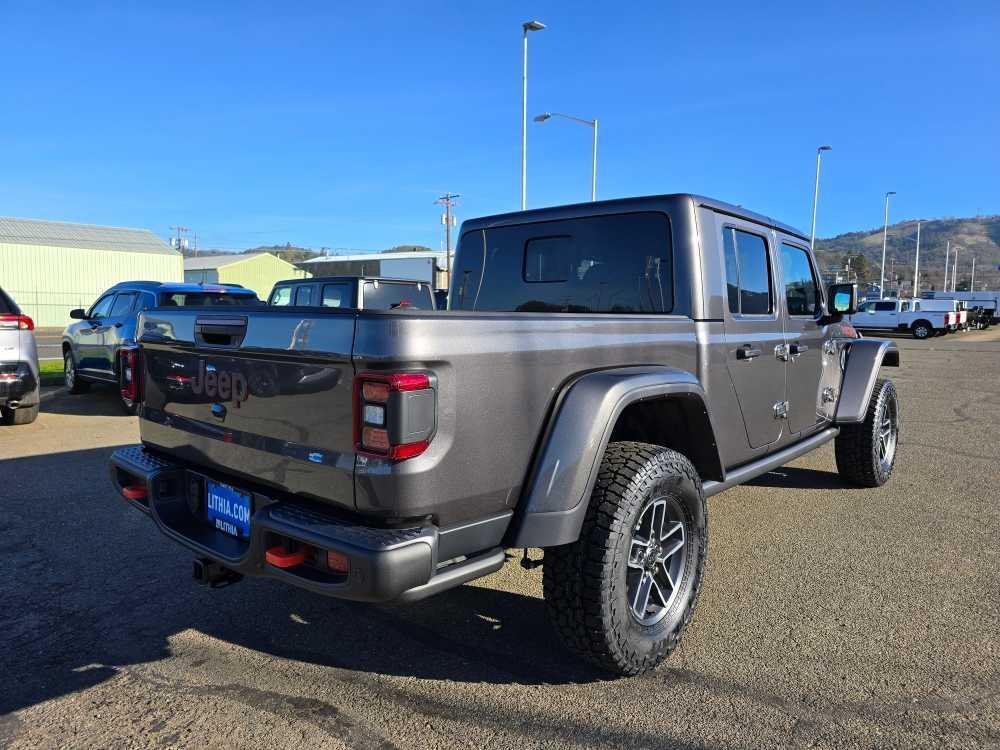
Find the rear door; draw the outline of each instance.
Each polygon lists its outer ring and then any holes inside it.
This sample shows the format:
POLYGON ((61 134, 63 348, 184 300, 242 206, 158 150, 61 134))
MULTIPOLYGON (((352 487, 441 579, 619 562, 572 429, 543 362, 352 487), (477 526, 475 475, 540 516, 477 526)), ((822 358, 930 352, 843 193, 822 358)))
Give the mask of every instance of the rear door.
POLYGON ((727 300, 724 317, 727 366, 739 400, 750 446, 756 448, 775 442, 781 434, 785 404, 785 343, 783 329, 776 302, 774 265, 771 247, 773 233, 763 227, 727 217, 720 217, 726 270, 727 300))
POLYGON ((818 325, 822 314, 822 296, 817 274, 805 245, 796 239, 779 236, 782 286, 783 319, 788 360, 786 375, 786 399, 788 403, 789 432, 796 434, 815 426, 823 417, 820 389, 824 364, 823 350, 825 327, 818 325))
POLYGON ((101 371, 109 376, 115 374, 115 356, 124 339, 131 337, 135 333, 131 318, 134 313, 139 294, 135 292, 122 292, 117 294, 106 319, 104 319, 100 336, 100 362, 98 366, 101 371))

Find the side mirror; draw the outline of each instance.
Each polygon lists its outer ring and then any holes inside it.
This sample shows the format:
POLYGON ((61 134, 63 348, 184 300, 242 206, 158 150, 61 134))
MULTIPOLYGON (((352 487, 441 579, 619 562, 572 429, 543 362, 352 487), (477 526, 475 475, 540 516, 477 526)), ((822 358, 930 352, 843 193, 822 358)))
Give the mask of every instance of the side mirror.
POLYGON ((86 313, 84 309, 78 308, 70 311, 69 316, 71 319, 80 320, 86 320, 86 313))
POLYGON ((841 283, 837 284, 831 284, 828 288, 828 302, 830 315, 853 315, 857 310, 857 284, 853 283, 841 283))

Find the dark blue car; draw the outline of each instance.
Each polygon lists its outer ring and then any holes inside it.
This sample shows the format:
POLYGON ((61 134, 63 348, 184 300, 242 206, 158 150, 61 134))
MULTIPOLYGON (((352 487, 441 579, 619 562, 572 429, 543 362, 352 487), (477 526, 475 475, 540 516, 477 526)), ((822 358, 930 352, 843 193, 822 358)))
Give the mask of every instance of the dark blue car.
MULTIPOLYGON (((190 306, 241 306, 262 304, 252 290, 232 285, 206 285, 185 283, 135 281, 120 283, 107 290, 89 309, 73 309, 69 316, 77 321, 66 327, 63 336, 64 379, 67 390, 73 394, 84 393, 92 382, 103 382, 120 386, 118 359, 118 350, 124 344, 134 342, 139 312, 157 307, 190 306)), ((127 413, 134 413, 134 404, 122 399, 122 405, 127 413)))

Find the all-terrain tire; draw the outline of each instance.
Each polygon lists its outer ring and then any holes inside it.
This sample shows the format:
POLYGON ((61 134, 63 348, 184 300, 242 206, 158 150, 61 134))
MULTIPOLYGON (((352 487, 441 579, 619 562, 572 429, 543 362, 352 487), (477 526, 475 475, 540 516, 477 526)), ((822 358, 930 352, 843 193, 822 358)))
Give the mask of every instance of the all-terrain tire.
POLYGON ((64 385, 66 389, 70 394, 77 395, 87 392, 90 384, 82 380, 77 369, 73 355, 71 351, 64 351, 64 385))
POLYGON ((875 384, 864 421, 859 424, 843 424, 835 441, 835 453, 838 472, 844 480, 862 487, 879 487, 887 482, 893 471, 898 447, 900 422, 898 401, 895 388, 891 380, 879 379, 875 384), (887 462, 880 452, 880 442, 888 419, 892 422, 891 446, 883 446, 887 450, 891 447, 891 455, 887 462))
POLYGON ((39 413, 39 405, 38 404, 28 407, 23 407, 16 409, 11 409, 6 407, 0 408, 0 420, 3 424, 10 425, 20 425, 29 424, 35 421, 39 413))
POLYGON ((624 675, 635 675, 654 669, 675 649, 694 611, 703 580, 708 541, 707 512, 700 477, 688 459, 677 452, 659 446, 635 442, 615 442, 607 447, 589 504, 579 539, 574 543, 546 549, 543 584, 548 613, 554 627, 569 648, 602 669, 624 675), (677 563, 676 588, 654 624, 645 625, 633 615, 628 582, 640 574, 631 561, 642 518, 668 503, 674 517, 673 524, 682 523, 683 558, 677 563))

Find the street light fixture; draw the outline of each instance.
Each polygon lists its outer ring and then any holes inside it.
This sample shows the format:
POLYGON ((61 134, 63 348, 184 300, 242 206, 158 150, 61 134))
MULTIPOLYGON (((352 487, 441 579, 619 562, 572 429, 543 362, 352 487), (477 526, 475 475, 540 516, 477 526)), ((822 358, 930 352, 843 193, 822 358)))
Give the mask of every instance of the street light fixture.
POLYGON ((527 76, 528 54, 528 36, 529 32, 542 30, 546 28, 545 24, 535 20, 522 23, 523 35, 522 98, 521 158, 521 210, 526 210, 526 161, 527 139, 527 76))
POLYGON ((555 112, 546 112, 535 116, 534 121, 538 123, 542 123, 554 117, 559 117, 591 127, 593 131, 592 154, 591 197, 591 201, 596 201, 597 154, 598 134, 598 119, 591 120, 561 113, 555 112))
POLYGON ((821 160, 821 154, 825 151, 831 151, 832 147, 828 145, 823 145, 817 148, 816 159, 815 181, 812 218, 812 225, 810 245, 811 250, 814 250, 816 227, 816 220, 817 210, 821 160))
POLYGON ((887 235, 889 200, 890 196, 896 195, 896 191, 890 191, 885 193, 885 214, 884 225, 883 246, 882 259, 880 271, 880 299, 884 299, 884 268, 886 257, 887 235))

